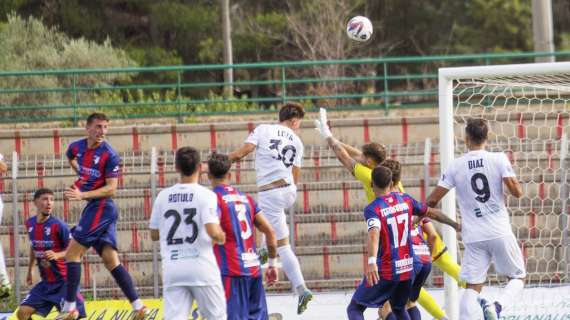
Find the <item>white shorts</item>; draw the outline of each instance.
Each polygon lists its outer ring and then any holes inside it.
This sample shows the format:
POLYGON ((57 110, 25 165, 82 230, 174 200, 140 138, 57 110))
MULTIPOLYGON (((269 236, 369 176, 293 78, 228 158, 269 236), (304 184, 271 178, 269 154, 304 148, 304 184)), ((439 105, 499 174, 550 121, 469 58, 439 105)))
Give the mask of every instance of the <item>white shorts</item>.
POLYGON ((286 222, 285 210, 291 207, 295 202, 297 194, 297 189, 295 185, 290 185, 289 187, 277 188, 265 191, 258 192, 258 205, 269 222, 275 230, 277 241, 289 237, 289 229, 286 222))
POLYGON ((198 310, 202 318, 208 320, 227 320, 225 294, 221 284, 209 286, 172 286, 163 288, 164 310, 164 319, 175 320, 188 320, 192 311, 193 301, 196 300, 198 306, 198 310))
POLYGON ((493 262, 496 272, 501 275, 514 279, 521 279, 526 277, 524 262, 521 250, 518 245, 514 235, 508 235, 503 237, 494 239, 470 243, 466 243, 461 266, 460 278, 470 284, 481 284, 485 282, 488 269, 491 262, 493 262))

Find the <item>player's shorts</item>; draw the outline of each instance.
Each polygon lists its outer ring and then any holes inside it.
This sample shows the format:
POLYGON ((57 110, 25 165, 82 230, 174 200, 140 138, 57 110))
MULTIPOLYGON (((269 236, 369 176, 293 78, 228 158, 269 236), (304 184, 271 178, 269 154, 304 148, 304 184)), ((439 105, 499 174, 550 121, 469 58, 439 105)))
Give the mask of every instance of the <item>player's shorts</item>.
POLYGON ((470 284, 480 284, 485 282, 488 269, 492 261, 497 273, 515 279, 521 279, 526 277, 526 273, 522 253, 513 234, 498 238, 470 243, 466 243, 462 261, 460 278, 470 284))
POLYGON ((263 285, 262 277, 229 277, 223 276, 222 279, 223 284, 227 301, 227 308, 228 320, 239 320, 243 319, 256 320, 268 320, 268 314, 265 293, 263 285))
POLYGON ((118 211, 116 206, 110 198, 102 198, 89 201, 83 210, 79 223, 72 230, 72 237, 79 243, 87 248, 92 247, 101 255, 105 245, 109 245, 116 250, 117 249, 116 234, 116 224, 118 217, 118 211))
POLYGON ((431 263, 414 263, 414 270, 415 276, 412 285, 412 287, 409 299, 414 302, 418 300, 421 289, 425 283, 431 271, 432 265, 431 263))
POLYGON ((412 286, 412 280, 398 281, 393 281, 381 279, 375 286, 368 287, 366 278, 364 278, 356 290, 352 298, 358 304, 371 308, 379 308, 387 301, 389 301, 393 310, 404 310, 410 295, 412 286))
MULTIPOLYGON (((35 285, 32 289, 22 301, 20 305, 34 308, 37 314, 45 318, 51 311, 54 306, 60 312, 62 303, 65 297, 66 287, 65 283, 63 281, 53 284, 42 281, 35 285)), ((86 315, 83 298, 79 293, 77 295, 76 306, 81 318, 85 318, 86 315)))
POLYGON ((223 288, 220 284, 205 286, 172 286, 163 288, 164 314, 164 319, 175 320, 185 320, 189 319, 190 312, 192 311, 193 301, 196 300, 198 307, 198 311, 203 318, 210 320, 226 320, 226 301, 223 288))
POLYGON ((288 185, 290 186, 258 192, 258 205, 264 214, 264 215, 275 230, 277 240, 283 239, 289 236, 289 229, 286 222, 285 210, 291 207, 295 202, 297 194, 297 189, 295 185, 288 185))

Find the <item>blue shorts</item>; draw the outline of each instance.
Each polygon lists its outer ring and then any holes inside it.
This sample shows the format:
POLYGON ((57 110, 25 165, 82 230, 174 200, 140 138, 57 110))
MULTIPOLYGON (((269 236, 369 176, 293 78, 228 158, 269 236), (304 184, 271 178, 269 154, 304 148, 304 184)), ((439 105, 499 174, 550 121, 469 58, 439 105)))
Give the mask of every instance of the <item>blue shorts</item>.
POLYGON ((256 278, 244 276, 245 277, 231 277, 223 276, 222 279, 225 291, 227 303, 227 320, 234 320, 246 319, 251 320, 268 320, 268 314, 264 288, 263 287, 262 276, 256 278))
POLYGON ((425 283, 431 271, 432 265, 431 263, 424 263, 426 264, 418 263, 414 263, 415 277, 413 282, 410 296, 410 300, 414 302, 418 299, 421 289, 425 283))
POLYGON ((386 301, 390 301, 391 306, 393 310, 404 310, 410 294, 412 286, 412 279, 401 281, 394 281, 381 279, 375 286, 368 287, 366 278, 365 277, 357 288, 352 298, 358 304, 371 308, 380 308, 386 301))
POLYGON ((83 210, 79 223, 72 230, 72 237, 80 244, 88 248, 93 247, 100 256, 105 245, 109 245, 116 250, 117 249, 116 236, 116 225, 118 218, 118 211, 116 206, 110 198, 103 198, 89 201, 83 210))
MULTIPOLYGON (((49 283, 42 281, 35 285, 26 297, 22 301, 20 305, 23 306, 28 306, 34 308, 37 314, 41 315, 42 317, 46 317, 51 311, 54 306, 59 312, 65 297, 66 287, 63 281, 55 283, 49 283)), ((80 314, 80 318, 85 318, 86 315, 83 298, 78 291, 76 303, 77 309, 80 314)))

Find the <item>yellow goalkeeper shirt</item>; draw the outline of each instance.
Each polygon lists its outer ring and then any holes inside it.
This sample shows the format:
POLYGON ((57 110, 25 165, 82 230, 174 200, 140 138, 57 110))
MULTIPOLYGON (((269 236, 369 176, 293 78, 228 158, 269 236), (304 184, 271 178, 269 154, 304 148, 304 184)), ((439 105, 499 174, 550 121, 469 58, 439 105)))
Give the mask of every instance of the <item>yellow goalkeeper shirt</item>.
MULTIPOLYGON (((356 179, 361 182, 365 191, 368 202, 372 202, 376 197, 372 188, 372 179, 371 177, 372 169, 371 169, 360 163, 357 163, 354 168, 354 174, 356 179)), ((404 188, 401 182, 399 181, 398 188, 401 192, 405 192, 404 188)))

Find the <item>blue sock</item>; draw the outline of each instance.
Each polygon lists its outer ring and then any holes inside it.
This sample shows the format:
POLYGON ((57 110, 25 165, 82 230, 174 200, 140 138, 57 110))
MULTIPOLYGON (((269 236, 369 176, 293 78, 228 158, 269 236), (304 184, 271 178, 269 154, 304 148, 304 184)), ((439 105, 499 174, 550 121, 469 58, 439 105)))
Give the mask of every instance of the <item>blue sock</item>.
POLYGON ((75 302, 76 300, 78 290, 80 282, 81 272, 81 264, 78 262, 66 262, 67 272, 66 293, 65 300, 69 302, 75 302))
POLYGON ((351 300, 351 302, 347 308, 347 312, 348 318, 350 320, 364 320, 364 318, 363 314, 366 309, 366 307, 357 303, 353 300, 351 300))
POLYGON ((386 320, 397 320, 397 319, 393 312, 391 312, 386 316, 386 320))
POLYGON ((392 311, 394 314, 396 318, 396 319, 401 320, 410 320, 410 318, 406 309, 401 309, 403 310, 394 310, 392 311))
POLYGON ((414 306, 414 307, 407 309, 407 311, 411 320, 421 320, 421 314, 417 306, 414 306))
POLYGON ((124 265, 120 264, 110 272, 113 277, 114 277, 115 281, 119 286, 123 292, 130 302, 132 302, 138 299, 138 295, 134 287, 132 279, 130 275, 123 266, 124 265))

